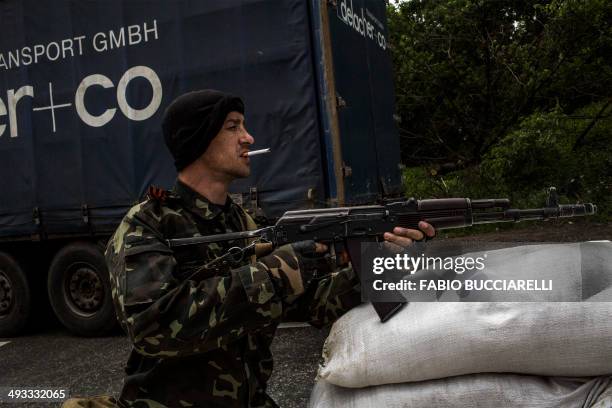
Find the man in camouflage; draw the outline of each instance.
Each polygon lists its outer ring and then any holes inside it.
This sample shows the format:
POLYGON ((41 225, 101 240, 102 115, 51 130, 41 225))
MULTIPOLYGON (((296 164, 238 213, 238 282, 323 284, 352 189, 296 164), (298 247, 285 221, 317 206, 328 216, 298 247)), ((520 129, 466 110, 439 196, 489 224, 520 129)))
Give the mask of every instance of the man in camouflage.
MULTIPOLYGON (((264 392, 272 370, 271 341, 281 320, 306 321, 316 326, 328 325, 360 301, 357 277, 350 267, 331 271, 325 245, 306 242, 278 248, 270 254, 232 268, 221 263, 203 266, 226 252, 232 246, 244 246, 244 241, 171 248, 166 243, 167 239, 240 231, 255 227, 252 219, 229 198, 227 191, 231 180, 250 175, 249 159, 245 154, 254 140, 244 127, 244 105, 239 98, 216 91, 207 90, 188 93, 176 99, 166 111, 163 126, 166 142, 175 159, 179 177, 172 191, 150 189, 147 199, 130 210, 109 242, 106 253, 110 274, 113 298, 119 320, 134 345, 127 364, 124 386, 117 403, 123 407, 276 407, 275 402, 264 392)), ((425 236, 421 231, 396 228, 386 239, 405 246, 425 236)), ((435 235, 432 227, 424 223, 419 227, 429 236, 435 235)))

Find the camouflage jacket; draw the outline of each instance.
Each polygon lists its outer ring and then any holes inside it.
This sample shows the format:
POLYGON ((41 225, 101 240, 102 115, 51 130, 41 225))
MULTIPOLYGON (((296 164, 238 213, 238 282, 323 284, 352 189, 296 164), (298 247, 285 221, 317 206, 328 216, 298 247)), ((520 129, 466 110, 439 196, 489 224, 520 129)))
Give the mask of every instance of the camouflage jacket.
POLYGON ((280 320, 306 321, 316 326, 329 324, 360 301, 356 278, 350 268, 332 272, 313 284, 296 300, 290 303, 280 287, 272 282, 273 276, 261 263, 245 264, 237 268, 221 267, 203 270, 202 265, 222 254, 230 247, 245 244, 240 242, 169 248, 164 239, 194 236, 245 230, 250 219, 243 210, 229 199, 225 206, 214 205, 179 181, 172 191, 155 194, 130 210, 109 242, 106 253, 111 279, 112 295, 119 321, 133 343, 133 348, 127 364, 124 385, 119 401, 124 407, 276 407, 276 403, 264 392, 272 370, 271 342, 280 320))

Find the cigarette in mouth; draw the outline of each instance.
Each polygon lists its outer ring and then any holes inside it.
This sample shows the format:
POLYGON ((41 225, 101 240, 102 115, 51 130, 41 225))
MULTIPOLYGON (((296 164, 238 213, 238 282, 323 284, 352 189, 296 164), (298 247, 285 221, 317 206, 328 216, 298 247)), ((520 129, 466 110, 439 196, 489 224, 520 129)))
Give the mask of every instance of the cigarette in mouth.
POLYGON ((264 154, 268 153, 272 150, 270 148, 266 148, 264 149, 256 150, 247 152, 242 155, 248 157, 264 154))

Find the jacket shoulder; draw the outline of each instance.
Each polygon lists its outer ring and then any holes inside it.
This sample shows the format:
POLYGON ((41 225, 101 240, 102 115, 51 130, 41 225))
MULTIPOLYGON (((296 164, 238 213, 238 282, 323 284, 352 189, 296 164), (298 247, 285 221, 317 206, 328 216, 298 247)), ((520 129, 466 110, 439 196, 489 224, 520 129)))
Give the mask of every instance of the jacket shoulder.
POLYGON ((143 201, 131 207, 125 216, 123 221, 131 224, 136 223, 141 223, 145 224, 151 228, 157 230, 161 228, 169 216, 175 217, 182 216, 183 210, 177 196, 172 192, 154 187, 150 187, 143 201))

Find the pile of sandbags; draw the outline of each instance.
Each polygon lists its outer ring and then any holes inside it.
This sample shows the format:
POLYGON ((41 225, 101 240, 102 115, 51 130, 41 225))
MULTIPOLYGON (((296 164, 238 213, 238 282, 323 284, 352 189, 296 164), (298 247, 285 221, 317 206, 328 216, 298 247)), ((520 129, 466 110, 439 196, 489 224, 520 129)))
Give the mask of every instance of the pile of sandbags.
MULTIPOLYGON (((317 384, 311 398, 311 408, 365 407, 612 407, 612 302, 612 288, 606 287, 612 280, 612 244, 608 242, 569 244, 567 254, 579 244, 581 260, 572 264, 580 265, 584 285, 574 285, 576 291, 588 292, 590 302, 494 302, 410 303, 388 322, 382 324, 370 304, 365 304, 351 311, 336 322, 324 346, 323 363, 319 371, 317 384), (594 288, 594 281, 604 282, 603 287, 594 288)), ((507 259, 538 256, 543 268, 548 251, 545 245, 540 252, 519 247, 502 250, 507 259)), ((550 249, 559 254, 559 245, 551 245, 550 249)), ((559 265, 556 257, 553 264, 559 265)))
POLYGON ((559 377, 555 378, 509 374, 473 374, 468 375, 421 382, 383 385, 374 387, 353 389, 336 386, 321 380, 317 382, 311 396, 310 408, 376 407, 393 408, 456 408, 460 407, 483 408, 612 408, 612 382, 610 377, 599 377, 588 379, 559 377))

